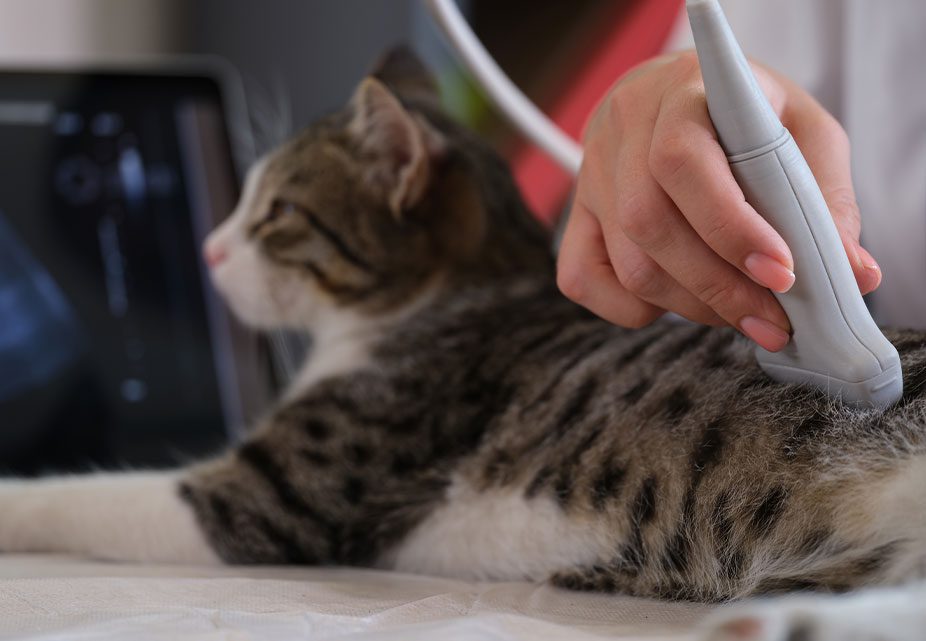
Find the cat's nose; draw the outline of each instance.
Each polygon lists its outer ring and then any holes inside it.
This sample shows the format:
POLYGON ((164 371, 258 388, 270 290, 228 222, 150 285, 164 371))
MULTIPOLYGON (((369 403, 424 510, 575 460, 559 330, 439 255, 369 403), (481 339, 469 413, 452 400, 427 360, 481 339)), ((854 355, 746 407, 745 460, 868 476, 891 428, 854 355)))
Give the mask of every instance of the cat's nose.
POLYGON ((227 251, 223 246, 216 242, 206 242, 203 249, 204 260, 210 268, 214 268, 227 258, 227 251))

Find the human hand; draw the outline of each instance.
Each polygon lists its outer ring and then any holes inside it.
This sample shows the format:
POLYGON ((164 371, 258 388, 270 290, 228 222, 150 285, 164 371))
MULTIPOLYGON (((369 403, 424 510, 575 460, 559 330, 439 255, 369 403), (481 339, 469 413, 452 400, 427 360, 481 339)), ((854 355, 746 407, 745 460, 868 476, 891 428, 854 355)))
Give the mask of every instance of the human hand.
MULTIPOLYGON (((613 323, 629 327, 642 327, 670 310, 699 323, 734 326, 765 348, 775 352, 788 344, 790 328, 787 317, 769 290, 785 292, 794 284, 793 261, 789 248, 769 224, 749 205, 733 177, 709 118, 697 58, 692 51, 650 60, 621 79, 603 101, 586 130, 583 160, 574 201, 558 258, 557 282, 564 295, 613 323)), ((876 289, 882 276, 876 262, 859 244, 860 218, 850 175, 848 138, 839 123, 802 89, 782 75, 753 64, 757 78, 775 110, 799 146, 821 188, 838 229, 862 294, 876 289)))

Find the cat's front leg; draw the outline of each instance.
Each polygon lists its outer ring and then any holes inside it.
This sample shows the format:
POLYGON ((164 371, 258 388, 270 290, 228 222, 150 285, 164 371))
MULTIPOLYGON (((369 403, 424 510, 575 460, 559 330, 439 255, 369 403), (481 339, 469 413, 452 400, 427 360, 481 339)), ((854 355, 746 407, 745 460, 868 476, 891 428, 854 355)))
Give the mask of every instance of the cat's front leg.
POLYGON ((703 641, 922 641, 926 632, 926 584, 918 584, 905 587, 872 589, 841 596, 795 596, 763 601, 748 602, 721 610, 707 621, 703 641))
POLYGON ((74 554, 107 560, 196 564, 217 564, 219 560, 204 536, 189 505, 180 496, 180 472, 137 472, 61 477, 33 480, 0 480, 0 553, 54 552, 74 554))

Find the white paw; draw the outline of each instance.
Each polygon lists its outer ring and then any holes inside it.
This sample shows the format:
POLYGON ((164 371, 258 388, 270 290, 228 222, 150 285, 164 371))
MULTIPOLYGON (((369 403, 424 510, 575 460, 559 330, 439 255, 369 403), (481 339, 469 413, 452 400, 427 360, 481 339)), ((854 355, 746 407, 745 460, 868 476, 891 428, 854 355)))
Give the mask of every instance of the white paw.
POLYGON ((886 590, 869 590, 844 596, 797 596, 765 601, 754 601, 722 609, 707 620, 701 637, 702 641, 922 641, 926 636, 926 590, 921 586, 886 590))

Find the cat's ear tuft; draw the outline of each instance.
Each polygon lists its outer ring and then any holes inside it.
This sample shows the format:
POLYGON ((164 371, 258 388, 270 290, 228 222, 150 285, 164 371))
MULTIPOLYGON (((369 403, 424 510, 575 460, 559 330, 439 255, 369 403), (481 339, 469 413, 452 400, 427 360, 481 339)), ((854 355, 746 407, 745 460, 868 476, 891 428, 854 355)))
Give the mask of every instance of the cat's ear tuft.
POLYGON ((440 152, 442 146, 439 134, 419 118, 409 112, 393 94, 377 79, 369 77, 361 82, 351 101, 353 116, 349 129, 363 152, 369 156, 367 179, 375 187, 385 192, 390 209, 396 217, 417 204, 423 196, 431 178, 433 160, 440 152))
POLYGON ((400 45, 388 50, 378 59, 371 70, 370 75, 378 79, 397 95, 406 100, 417 100, 439 104, 440 99, 437 81, 433 74, 415 53, 408 46, 400 45))

